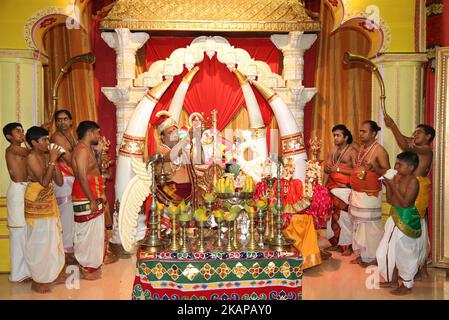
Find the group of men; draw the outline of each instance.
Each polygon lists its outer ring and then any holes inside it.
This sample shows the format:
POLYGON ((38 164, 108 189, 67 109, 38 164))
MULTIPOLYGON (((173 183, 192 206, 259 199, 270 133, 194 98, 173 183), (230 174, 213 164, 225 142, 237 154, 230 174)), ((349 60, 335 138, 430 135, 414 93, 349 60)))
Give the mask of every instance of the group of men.
POLYGON ((343 125, 336 125, 332 130, 335 146, 329 154, 325 164, 324 183, 330 191, 333 201, 333 214, 327 225, 327 237, 331 244, 330 251, 340 251, 343 256, 358 255, 351 263, 357 263, 364 267, 371 265, 377 265, 384 280, 380 285, 384 287, 398 286, 391 293, 399 295, 410 293, 416 278, 426 275, 426 263, 429 250, 427 226, 427 212, 430 183, 428 176, 431 167, 433 156, 431 144, 435 136, 435 130, 430 126, 423 124, 417 126, 412 137, 405 137, 388 114, 384 114, 385 123, 391 130, 400 148, 404 151, 397 156, 394 171, 390 169, 388 152, 376 140, 377 134, 381 129, 376 122, 370 120, 363 122, 359 132, 359 144, 354 142, 351 132, 343 125), (382 185, 385 185, 387 200, 391 207, 390 215, 385 225, 382 221, 382 185))
POLYGON ((10 231, 10 259, 11 263, 10 282, 25 282, 32 281, 32 289, 40 293, 50 292, 50 285, 64 283, 66 276, 64 271, 67 264, 79 264, 83 279, 94 280, 101 277, 101 267, 106 256, 105 240, 107 231, 112 229, 111 215, 105 214, 106 200, 103 180, 97 155, 101 147, 100 140, 100 127, 94 121, 82 121, 76 129, 77 140, 72 133, 72 116, 68 110, 58 110, 54 116, 56 131, 51 137, 46 129, 36 126, 31 127, 25 133, 20 123, 10 123, 3 127, 4 136, 11 143, 6 150, 6 161, 11 180, 7 193, 8 226, 10 231), (27 147, 21 145, 26 141, 27 147))
MULTIPOLYGON (((51 137, 45 128, 33 126, 25 133, 20 123, 10 123, 3 128, 3 132, 10 145, 6 151, 6 158, 11 180, 7 195, 8 219, 10 234, 11 281, 20 282, 32 278, 32 290, 42 293, 50 292, 50 285, 65 281, 64 265, 74 263, 79 264, 83 278, 92 280, 100 278, 100 267, 105 263, 107 231, 112 229, 111 216, 104 213, 107 202, 104 192, 104 182, 98 159, 100 128, 94 121, 82 121, 77 128, 77 140, 72 133, 72 116, 68 110, 58 110, 54 116, 56 131, 51 137), (26 139, 27 149, 21 146, 26 139)), ((324 182, 333 197, 334 211, 327 228, 329 241, 333 246, 328 250, 339 250, 345 257, 354 253, 358 256, 350 262, 365 266, 377 264, 380 272, 385 281, 380 285, 388 287, 397 282, 399 287, 391 293, 405 294, 410 292, 419 267, 424 273, 428 251, 428 239, 426 217, 430 181, 427 176, 430 170, 433 155, 431 144, 436 132, 429 125, 419 125, 411 138, 404 136, 390 117, 385 113, 385 123, 392 131, 399 145, 405 152, 398 155, 395 166, 396 175, 390 175, 390 165, 388 153, 376 140, 380 128, 375 121, 365 121, 360 128, 358 144, 354 142, 351 132, 343 125, 337 125, 332 130, 335 146, 326 160, 324 182), (386 188, 387 200, 392 207, 389 217, 384 227, 381 217, 382 195, 382 183, 386 188)), ((180 139, 176 121, 169 116, 158 116, 154 126, 158 128, 161 144, 155 151, 162 155, 164 170, 169 173, 168 182, 157 194, 159 202, 174 201, 194 197, 194 183, 189 166, 179 161, 185 152, 191 133, 180 139)))

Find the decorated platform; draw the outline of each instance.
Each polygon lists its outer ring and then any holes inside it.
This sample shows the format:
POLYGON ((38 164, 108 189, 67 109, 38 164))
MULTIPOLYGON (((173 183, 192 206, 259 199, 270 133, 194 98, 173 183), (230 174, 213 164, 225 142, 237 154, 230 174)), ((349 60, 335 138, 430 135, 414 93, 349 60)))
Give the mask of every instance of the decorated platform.
POLYGON ((139 249, 137 254, 136 275, 133 287, 132 300, 302 300, 302 258, 300 254, 294 253, 271 251, 250 251, 190 253, 168 252, 149 253, 139 249))

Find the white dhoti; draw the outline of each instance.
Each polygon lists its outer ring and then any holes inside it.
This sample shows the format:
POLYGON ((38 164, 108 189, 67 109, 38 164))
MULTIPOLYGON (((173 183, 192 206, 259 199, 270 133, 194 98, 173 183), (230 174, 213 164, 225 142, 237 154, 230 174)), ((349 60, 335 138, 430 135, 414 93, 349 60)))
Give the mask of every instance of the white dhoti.
POLYGON ((354 252, 359 253, 363 262, 370 263, 376 258, 376 251, 384 233, 384 229, 381 217, 382 194, 380 191, 378 196, 370 196, 364 192, 359 192, 352 190, 349 201, 350 202, 349 209, 350 216, 353 221, 352 241, 352 245, 354 252))
POLYGON ((19 282, 31 277, 30 271, 25 260, 26 229, 26 225, 24 209, 24 197, 27 186, 27 183, 23 182, 15 182, 11 181, 7 191, 7 218, 8 224, 10 245, 9 249, 10 255, 10 270, 9 280, 12 282, 19 282))
MULTIPOLYGON (((94 217, 91 212, 89 202, 74 202, 75 220, 74 249, 75 257, 85 272, 92 272, 100 268, 103 262, 105 251, 105 245, 104 240, 105 233, 104 214, 102 213, 94 217), (85 210, 76 208, 83 208, 84 205, 85 210)), ((103 211, 103 205, 99 203, 99 208, 100 212, 103 211)))
POLYGON ((72 199, 71 195, 73 186, 74 178, 73 176, 63 176, 63 185, 61 186, 54 185, 56 199, 58 204, 63 233, 63 240, 64 250, 67 254, 73 252, 74 232, 74 216, 72 199))
POLYGON ((418 239, 419 253, 419 261, 418 263, 420 267, 426 264, 429 252, 430 242, 428 234, 427 223, 425 218, 420 218, 421 224, 421 235, 418 239))
POLYGON ((59 217, 49 217, 51 218, 39 219, 34 219, 31 223, 27 224, 26 258, 29 267, 34 281, 40 283, 50 283, 56 280, 63 269, 65 262, 65 258, 62 240, 62 230, 59 217))
POLYGON ((412 288, 414 283, 414 278, 418 270, 419 248, 419 238, 413 238, 406 235, 395 225, 392 217, 389 217, 385 225, 385 233, 380 243, 376 253, 379 273, 380 273, 386 282, 391 282, 395 265, 398 271, 398 275, 402 280, 405 287, 412 288))

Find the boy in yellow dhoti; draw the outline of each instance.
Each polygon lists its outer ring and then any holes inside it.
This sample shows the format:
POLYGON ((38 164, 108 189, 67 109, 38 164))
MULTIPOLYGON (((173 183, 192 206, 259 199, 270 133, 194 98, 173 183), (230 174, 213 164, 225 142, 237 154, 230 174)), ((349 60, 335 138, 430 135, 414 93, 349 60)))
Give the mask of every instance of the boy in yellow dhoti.
POLYGON ((50 292, 50 284, 64 282, 65 278, 63 271, 65 259, 62 241, 62 231, 58 207, 52 183, 53 179, 57 185, 62 185, 63 181, 61 173, 55 163, 61 155, 61 149, 55 145, 50 147, 48 133, 44 128, 33 126, 26 132, 26 140, 32 149, 27 158, 27 170, 30 181, 25 192, 25 216, 27 227, 25 258, 31 272, 32 280, 32 289, 40 293, 50 292))
POLYGON ((385 122, 387 126, 391 129, 400 148, 405 151, 415 152, 419 158, 419 164, 413 173, 417 177, 419 184, 419 191, 415 205, 421 217, 422 232, 419 239, 420 255, 420 271, 417 275, 417 280, 422 276, 427 276, 426 264, 430 246, 427 225, 427 211, 430 193, 430 188, 431 182, 428 176, 430 171, 433 159, 433 152, 431 146, 431 144, 435 136, 435 130, 431 126, 424 124, 417 125, 412 137, 407 137, 402 134, 397 126, 388 114, 384 114, 385 122))

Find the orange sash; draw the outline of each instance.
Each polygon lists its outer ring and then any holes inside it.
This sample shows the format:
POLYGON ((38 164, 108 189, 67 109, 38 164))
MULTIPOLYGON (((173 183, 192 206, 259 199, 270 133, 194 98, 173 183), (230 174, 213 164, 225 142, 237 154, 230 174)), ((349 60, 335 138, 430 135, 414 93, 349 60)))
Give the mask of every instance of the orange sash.
MULTIPOLYGON (((94 176, 89 178, 89 184, 91 193, 94 195, 95 199, 100 199, 104 197, 104 188, 103 177, 101 176, 94 176)), ((72 201, 74 202, 85 201, 89 201, 89 200, 81 186, 80 181, 76 178, 73 185, 72 196, 72 201)))
POLYGON ((74 176, 74 174, 72 168, 63 160, 61 159, 57 161, 57 165, 61 172, 63 176, 74 176))
MULTIPOLYGON (((332 172, 329 176, 329 180, 327 185, 326 187, 330 190, 340 187, 342 187, 337 184, 343 185, 349 188, 350 184, 350 176, 344 174, 340 172, 332 172)), ((337 166, 341 169, 348 170, 352 170, 352 168, 342 165, 337 166)))
POLYGON ((378 180, 380 177, 378 174, 372 171, 367 171, 364 180, 359 179, 358 175, 363 167, 359 167, 355 168, 350 178, 350 182, 351 188, 355 191, 360 192, 364 192, 371 196, 378 196, 378 194, 382 189, 382 183, 378 180))

